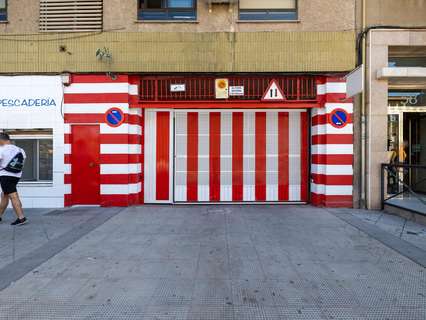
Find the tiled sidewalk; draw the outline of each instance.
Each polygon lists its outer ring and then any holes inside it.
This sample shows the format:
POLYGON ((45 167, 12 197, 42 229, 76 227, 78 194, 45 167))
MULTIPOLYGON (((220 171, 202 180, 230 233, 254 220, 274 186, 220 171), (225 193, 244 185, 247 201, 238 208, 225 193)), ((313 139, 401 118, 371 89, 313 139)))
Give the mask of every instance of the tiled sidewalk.
POLYGON ((379 211, 354 210, 350 213, 366 222, 376 225, 377 227, 390 233, 426 251, 426 226, 406 219, 379 211))
POLYGON ((90 216, 84 215, 80 216, 52 215, 45 215, 53 209, 30 209, 25 211, 29 220, 29 224, 18 227, 13 227, 9 224, 17 219, 10 209, 3 215, 3 221, 0 225, 0 268, 15 261, 47 243, 51 240, 71 229, 76 224, 81 223, 90 216))
MULTIPOLYGON (((252 319, 398 319, 426 320, 426 269, 325 210, 308 206, 145 206, 124 209, 96 228, 83 236, 0 292, 0 319, 185 319, 189 320, 252 319)), ((61 242, 66 234, 56 239, 61 242)), ((105 209, 97 209, 100 215, 105 209)))

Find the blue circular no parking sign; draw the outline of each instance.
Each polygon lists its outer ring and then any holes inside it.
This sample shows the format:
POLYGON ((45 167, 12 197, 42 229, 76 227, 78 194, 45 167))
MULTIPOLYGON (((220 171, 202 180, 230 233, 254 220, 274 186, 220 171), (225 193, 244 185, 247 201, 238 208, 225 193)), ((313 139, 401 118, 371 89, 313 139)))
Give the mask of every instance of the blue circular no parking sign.
POLYGON ((333 127, 338 128, 342 128, 346 126, 349 122, 350 120, 350 116, 346 110, 337 108, 339 109, 335 109, 330 113, 329 118, 329 122, 333 127))
POLYGON ((105 120, 108 125, 112 127, 117 127, 121 125, 124 122, 125 118, 124 114, 122 110, 116 107, 109 109, 105 114, 105 120))

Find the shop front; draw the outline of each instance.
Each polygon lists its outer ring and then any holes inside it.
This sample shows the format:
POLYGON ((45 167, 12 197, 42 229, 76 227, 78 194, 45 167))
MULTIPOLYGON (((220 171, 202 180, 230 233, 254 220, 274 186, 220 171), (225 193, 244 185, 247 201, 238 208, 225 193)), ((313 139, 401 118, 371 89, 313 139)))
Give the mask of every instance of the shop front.
POLYGON ((0 130, 9 134, 16 144, 25 150, 27 157, 22 179, 19 185, 19 190, 24 207, 64 207, 64 173, 66 169, 63 158, 64 152, 64 122, 62 114, 63 108, 63 88, 60 76, 0 76, 0 130))
POLYGON ((320 206, 336 206, 351 207, 353 200, 353 102, 346 99, 346 85, 341 76, 272 75, 178 75, 146 76, 118 74, 73 74, 66 77, 2 77, 0 128, 10 132, 16 142, 30 153, 20 188, 25 206, 40 207, 56 207, 80 205, 127 206, 149 203, 310 203, 320 206))

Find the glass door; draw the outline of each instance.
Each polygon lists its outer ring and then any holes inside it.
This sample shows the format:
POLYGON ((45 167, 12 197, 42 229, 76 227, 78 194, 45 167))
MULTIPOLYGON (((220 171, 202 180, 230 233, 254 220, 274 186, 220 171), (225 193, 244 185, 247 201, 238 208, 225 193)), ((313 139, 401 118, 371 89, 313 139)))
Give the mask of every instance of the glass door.
MULTIPOLYGON (((407 153, 407 164, 414 165, 426 165, 426 113, 420 112, 404 113, 404 146, 407 153)), ((409 182, 415 192, 426 193, 426 170, 414 169, 409 170, 408 176, 409 182)))
MULTIPOLYGON (((426 107, 422 107, 390 106, 388 113, 388 159, 389 163, 401 163, 409 165, 426 165, 426 107)), ((388 176, 388 194, 395 194, 402 191, 403 185, 399 182, 404 181, 405 185, 410 185, 414 191, 426 194, 426 170, 422 170, 414 168, 408 169, 404 169, 400 168, 388 176)))

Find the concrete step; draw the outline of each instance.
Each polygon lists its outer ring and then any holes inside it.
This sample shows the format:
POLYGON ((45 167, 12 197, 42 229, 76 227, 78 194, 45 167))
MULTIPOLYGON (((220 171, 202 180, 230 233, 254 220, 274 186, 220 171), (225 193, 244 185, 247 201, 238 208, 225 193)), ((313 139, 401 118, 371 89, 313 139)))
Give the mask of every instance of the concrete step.
POLYGON ((426 214, 417 210, 416 209, 409 206, 404 206, 404 205, 401 201, 401 204, 393 204, 385 203, 384 207, 384 211, 390 214, 392 214, 403 218, 412 221, 425 225, 426 225, 426 214))

